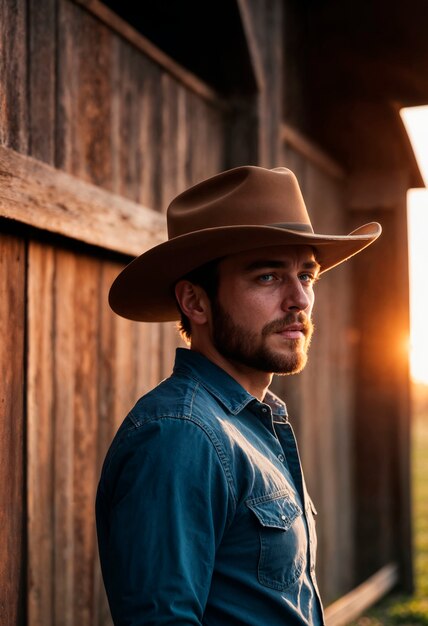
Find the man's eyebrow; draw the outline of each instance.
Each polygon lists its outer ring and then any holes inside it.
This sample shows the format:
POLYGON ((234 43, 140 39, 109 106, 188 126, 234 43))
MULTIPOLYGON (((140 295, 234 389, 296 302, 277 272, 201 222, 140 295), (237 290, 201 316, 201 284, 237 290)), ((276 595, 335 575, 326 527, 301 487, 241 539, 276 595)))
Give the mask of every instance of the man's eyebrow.
MULTIPOLYGON (((244 271, 251 272, 255 270, 271 268, 276 269, 282 269, 287 268, 290 264, 283 261, 272 259, 259 259, 252 262, 245 266, 244 271)), ((309 269, 319 271, 320 267, 319 263, 315 259, 310 261, 306 261, 300 265, 304 269, 309 269)))
POLYGON ((288 265, 282 261, 269 259, 259 259, 252 262, 245 266, 244 270, 250 272, 254 270, 269 268, 284 268, 288 265))
POLYGON ((321 268, 320 264, 315 260, 311 261, 308 261, 303 263, 303 268, 306 269, 311 269, 316 271, 319 272, 321 268))

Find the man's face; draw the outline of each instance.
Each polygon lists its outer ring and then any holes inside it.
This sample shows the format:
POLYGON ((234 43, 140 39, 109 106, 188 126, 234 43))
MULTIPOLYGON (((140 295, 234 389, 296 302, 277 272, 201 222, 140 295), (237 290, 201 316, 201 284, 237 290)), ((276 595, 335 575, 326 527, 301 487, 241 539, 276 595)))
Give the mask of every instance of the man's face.
POLYGON ((220 354, 233 363, 263 372, 282 374, 297 373, 303 369, 307 360, 307 352, 313 330, 311 315, 314 302, 313 286, 319 272, 319 267, 310 246, 278 246, 259 249, 227 257, 219 262, 219 278, 217 298, 212 303, 212 343, 220 354))

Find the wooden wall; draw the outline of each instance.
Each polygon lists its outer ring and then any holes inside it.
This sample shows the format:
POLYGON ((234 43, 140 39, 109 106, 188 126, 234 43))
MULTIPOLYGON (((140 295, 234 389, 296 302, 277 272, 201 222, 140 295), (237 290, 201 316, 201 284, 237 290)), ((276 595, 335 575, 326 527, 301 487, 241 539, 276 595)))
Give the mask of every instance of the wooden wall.
POLYGON ((162 363, 160 327, 134 324, 112 315, 106 303, 109 286, 121 267, 119 263, 72 249, 31 241, 28 253, 28 442, 29 624, 105 624, 104 593, 100 579, 94 525, 94 496, 104 453, 126 411, 140 395, 156 384, 170 363, 162 363))
MULTIPOLYGON (((93 506, 100 465, 115 430, 135 400, 170 372, 178 337, 173 325, 135 324, 116 317, 107 306, 107 293, 112 280, 132 255, 156 242, 161 234, 156 220, 173 196, 187 186, 227 167, 248 163, 288 166, 297 173, 317 231, 346 233, 345 175, 339 167, 292 129, 280 126, 282 69, 281 33, 282 3, 278 0, 238 0, 258 92, 226 99, 159 52, 130 27, 116 18, 97 0, 0 0, 0 34, 3 44, 0 61, 0 469, 3 488, 0 492, 0 622, 6 626, 108 626, 110 620, 98 565, 93 506)), ((353 434, 355 414, 355 358, 359 337, 350 309, 358 285, 346 264, 323 277, 317 287, 316 330, 307 369, 301 376, 278 378, 274 388, 286 399, 299 439, 308 482, 319 512, 319 578, 326 602, 349 590, 361 575, 390 555, 382 551, 370 567, 357 542, 372 530, 364 525, 366 506, 382 490, 367 492, 355 482, 355 464, 370 457, 370 448, 360 441, 356 462, 353 434)), ((406 466, 406 443, 399 444, 396 429, 390 437, 397 455, 385 469, 386 480, 406 466)), ((406 403, 403 397, 400 432, 406 436, 406 403)), ((384 508, 375 514, 387 524, 384 508)), ((405 374, 402 367, 395 380, 401 383, 405 374)), ((402 493, 407 478, 402 470, 402 493)))
MULTIPOLYGON (((4 221, 0 223, 0 312, 1 342, 0 467, 3 486, 0 498, 1 539, 0 594, 0 623, 9 626, 25 623, 32 626, 93 625, 110 623, 98 563, 94 518, 94 498, 101 462, 118 425, 137 398, 170 372, 178 336, 173 326, 136 324, 114 316, 107 304, 108 287, 128 259, 98 248, 19 226, 4 221)), ((2 39, 6 43, 2 54, 0 136, 2 145, 39 159, 78 178, 162 212, 172 197, 185 187, 224 168, 224 111, 214 100, 200 96, 85 9, 69 0, 5 1, 0 4, 2 39)), ((37 219, 37 189, 27 202, 37 219)), ((83 215, 81 239, 86 240, 83 215)))

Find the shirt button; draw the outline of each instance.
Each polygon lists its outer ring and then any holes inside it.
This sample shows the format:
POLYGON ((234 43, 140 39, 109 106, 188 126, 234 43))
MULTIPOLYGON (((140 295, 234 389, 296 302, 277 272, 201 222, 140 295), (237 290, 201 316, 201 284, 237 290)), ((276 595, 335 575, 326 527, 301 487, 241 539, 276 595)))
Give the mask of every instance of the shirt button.
POLYGON ((283 514, 282 513, 281 518, 284 522, 286 520, 286 516, 283 514))
POLYGON ((263 407, 262 410, 263 413, 267 413, 268 409, 265 407, 263 407))
POLYGON ((284 462, 285 459, 284 458, 283 454, 278 454, 278 457, 276 457, 280 460, 278 461, 284 462))

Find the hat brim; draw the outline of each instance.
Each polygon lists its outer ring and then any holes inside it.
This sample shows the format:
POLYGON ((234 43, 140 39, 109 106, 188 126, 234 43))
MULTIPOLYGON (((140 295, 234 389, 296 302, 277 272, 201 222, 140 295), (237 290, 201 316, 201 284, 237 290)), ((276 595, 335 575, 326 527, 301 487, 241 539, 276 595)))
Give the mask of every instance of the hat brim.
POLYGON ((325 235, 310 233, 298 232, 277 226, 257 226, 251 225, 211 228, 197 231, 171 239, 147 251, 135 259, 125 267, 112 284, 109 294, 109 305, 118 315, 136 321, 157 322, 179 320, 179 315, 174 296, 174 285, 182 277, 192 270, 214 259, 262 247, 282 245, 308 245, 314 248, 322 273, 345 261, 375 241, 381 233, 381 227, 376 221, 362 226, 346 236, 325 235))

